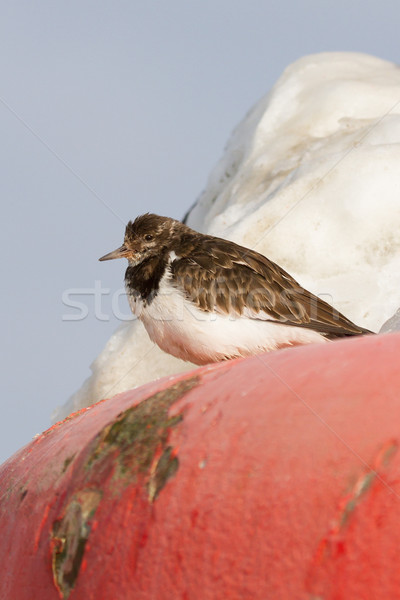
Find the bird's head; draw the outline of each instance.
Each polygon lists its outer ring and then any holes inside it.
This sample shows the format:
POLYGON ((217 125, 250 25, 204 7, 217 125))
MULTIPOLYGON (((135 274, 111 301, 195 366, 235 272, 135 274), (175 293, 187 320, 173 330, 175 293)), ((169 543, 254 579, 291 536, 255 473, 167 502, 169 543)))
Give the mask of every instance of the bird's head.
POLYGON ((184 227, 181 223, 170 218, 159 216, 154 214, 146 213, 127 224, 125 232, 124 242, 122 246, 115 250, 101 257, 99 260, 102 261, 120 258, 126 258, 131 266, 139 264, 145 259, 162 254, 166 251, 173 248, 174 242, 179 236, 179 231, 180 227, 184 227))

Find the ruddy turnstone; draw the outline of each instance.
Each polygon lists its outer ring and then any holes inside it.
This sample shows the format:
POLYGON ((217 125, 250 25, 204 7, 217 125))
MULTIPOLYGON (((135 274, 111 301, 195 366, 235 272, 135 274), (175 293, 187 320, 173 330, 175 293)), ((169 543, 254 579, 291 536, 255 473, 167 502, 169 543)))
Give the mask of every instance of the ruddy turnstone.
POLYGON ((353 323, 327 303, 303 288, 283 269, 263 255, 230 241, 196 232, 177 220, 152 214, 144 214, 127 224, 123 246, 98 259, 102 261, 125 257, 128 261, 125 280, 129 303, 133 313, 142 321, 150 337, 163 350, 181 359, 201 364, 250 355, 294 345, 328 341, 334 338, 372 333, 353 323))

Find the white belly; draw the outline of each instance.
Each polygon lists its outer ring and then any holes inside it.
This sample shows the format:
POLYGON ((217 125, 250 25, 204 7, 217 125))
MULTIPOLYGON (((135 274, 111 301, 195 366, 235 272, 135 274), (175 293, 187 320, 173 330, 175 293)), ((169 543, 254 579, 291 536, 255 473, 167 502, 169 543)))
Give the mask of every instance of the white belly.
POLYGON ((130 300, 132 309, 142 321, 150 337, 164 351, 184 360, 190 361, 196 364, 204 364, 236 357, 246 356, 293 345, 328 341, 324 336, 310 329, 283 325, 278 323, 246 317, 231 317, 215 313, 207 313, 195 307, 177 290, 165 284, 165 280, 161 284, 158 294, 148 307, 143 308, 142 304, 130 300))

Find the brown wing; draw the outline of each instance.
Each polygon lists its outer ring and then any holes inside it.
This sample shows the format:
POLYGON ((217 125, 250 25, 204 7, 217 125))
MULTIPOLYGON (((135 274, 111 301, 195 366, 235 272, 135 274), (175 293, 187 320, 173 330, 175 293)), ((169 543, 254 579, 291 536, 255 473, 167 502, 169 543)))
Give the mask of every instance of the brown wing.
POLYGON ((197 307, 203 310, 235 316, 241 315, 256 319, 278 321, 284 324, 310 328, 332 337, 370 333, 369 331, 357 326, 328 304, 303 288, 287 273, 275 263, 258 253, 225 240, 208 236, 199 236, 198 243, 182 256, 172 262, 171 267, 173 281, 197 307))

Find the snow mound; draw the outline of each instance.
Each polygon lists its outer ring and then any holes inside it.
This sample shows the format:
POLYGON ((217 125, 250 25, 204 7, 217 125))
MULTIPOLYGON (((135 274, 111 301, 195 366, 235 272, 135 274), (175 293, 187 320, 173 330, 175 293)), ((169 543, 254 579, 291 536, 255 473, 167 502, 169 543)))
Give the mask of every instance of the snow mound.
MULTIPOLYGON (((261 252, 282 266, 304 286, 331 303, 356 323, 377 332, 400 306, 400 72, 396 65, 371 56, 355 53, 324 53, 302 58, 287 68, 270 93, 259 101, 233 133, 222 158, 212 172, 205 190, 186 218, 187 224, 195 229, 230 239, 261 252)), ((168 374, 183 371, 193 366, 167 355, 152 345, 140 323, 136 321, 124 325, 117 330, 92 366, 93 374, 63 408, 58 410, 57 418, 106 397, 168 374)), ((389 330, 399 327, 398 316, 382 329, 389 330)))

